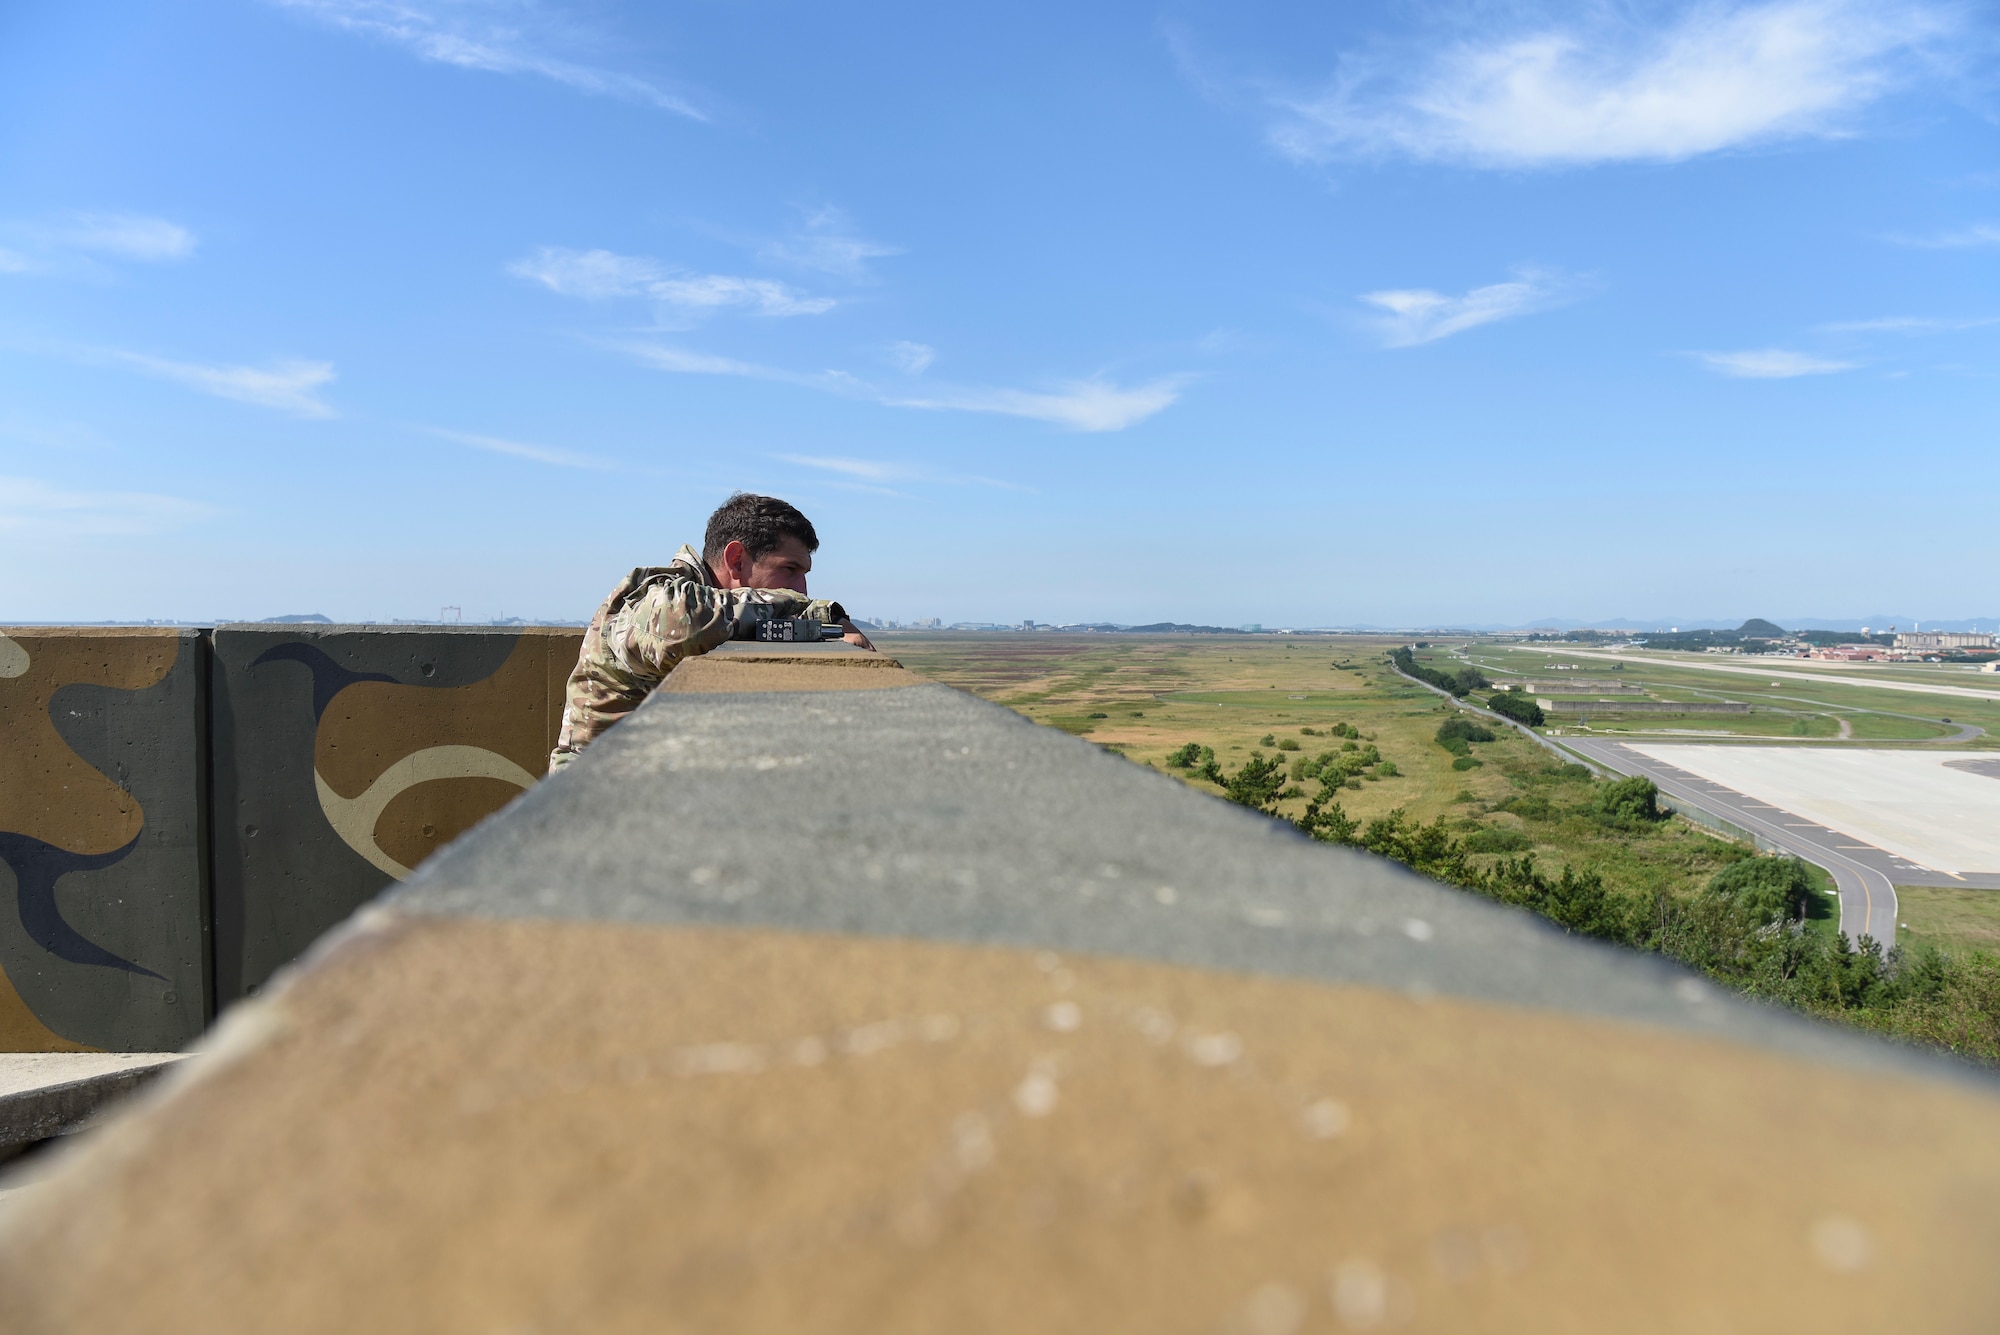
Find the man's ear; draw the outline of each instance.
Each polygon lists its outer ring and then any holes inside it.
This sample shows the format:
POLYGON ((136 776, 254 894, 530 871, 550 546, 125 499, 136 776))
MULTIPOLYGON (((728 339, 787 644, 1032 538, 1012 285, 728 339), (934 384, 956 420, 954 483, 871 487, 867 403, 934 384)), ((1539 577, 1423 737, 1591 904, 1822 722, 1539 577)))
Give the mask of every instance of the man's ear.
POLYGON ((725 571, 733 583, 739 587, 745 586, 752 565, 745 546, 740 540, 730 540, 721 553, 721 561, 725 571))

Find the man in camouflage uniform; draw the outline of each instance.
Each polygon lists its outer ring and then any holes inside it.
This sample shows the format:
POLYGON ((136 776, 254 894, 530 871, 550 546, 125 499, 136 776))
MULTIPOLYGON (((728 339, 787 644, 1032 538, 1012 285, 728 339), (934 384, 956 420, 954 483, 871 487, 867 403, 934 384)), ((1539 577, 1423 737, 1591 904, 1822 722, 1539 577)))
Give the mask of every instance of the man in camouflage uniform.
POLYGON ((810 618, 843 626, 847 643, 873 649, 837 602, 809 599, 806 580, 819 541, 809 520, 793 506, 775 498, 737 492, 710 516, 701 555, 685 544, 667 567, 633 569, 598 609, 586 633, 578 663, 570 677, 559 738, 550 760, 551 774, 568 763, 594 739, 635 709, 678 663, 734 639, 754 638, 757 622, 778 618, 810 618))

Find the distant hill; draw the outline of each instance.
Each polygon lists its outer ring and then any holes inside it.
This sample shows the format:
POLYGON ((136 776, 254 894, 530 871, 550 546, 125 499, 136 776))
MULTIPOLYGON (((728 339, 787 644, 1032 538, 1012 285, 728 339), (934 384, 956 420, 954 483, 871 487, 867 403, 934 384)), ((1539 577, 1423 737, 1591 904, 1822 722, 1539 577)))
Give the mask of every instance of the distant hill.
POLYGON ((1786 636, 1788 632, 1783 628, 1767 620, 1759 618, 1752 618, 1743 623, 1737 630, 1736 635, 1745 638, 1778 638, 1786 636))
POLYGON ((1128 633, 1186 633, 1209 634, 1237 634, 1246 633, 1237 628, 1232 628, 1181 623, 1151 623, 1146 625, 1120 626, 1109 628, 1128 633))

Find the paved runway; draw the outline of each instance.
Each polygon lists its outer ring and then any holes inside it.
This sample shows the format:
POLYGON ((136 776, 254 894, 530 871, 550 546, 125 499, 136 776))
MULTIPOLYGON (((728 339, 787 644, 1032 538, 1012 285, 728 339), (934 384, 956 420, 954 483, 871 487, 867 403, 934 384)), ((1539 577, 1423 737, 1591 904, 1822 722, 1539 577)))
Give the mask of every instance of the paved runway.
POLYGON ((1852 686, 1989 701, 2000 701, 2000 691, 1984 688, 1914 682, 1863 675, 1864 670, 1855 670, 1852 678, 1842 678, 1839 667, 1829 664, 1820 670, 1805 672, 1761 665, 1707 661, 1692 658, 1672 658, 1649 655, 1587 651, 1565 647, 1564 655, 1614 661, 1636 662, 1677 668, 1810 682, 1821 685, 1852 686))
POLYGON ((1874 846, 1898 860, 1955 878, 1971 873, 2000 874, 2000 780, 1977 769, 2000 762, 1993 754, 1916 749, 1841 748, 1774 745, 1728 745, 1628 739, 1627 748, 1792 814, 1784 818, 1841 831, 1852 844, 1874 846))
POLYGON ((1828 869, 1840 894, 1840 927, 1852 940, 1868 934, 1886 947, 1894 943, 1897 923, 1896 883, 1969 885, 1989 881, 2000 886, 2000 877, 1947 879, 1827 827, 1819 825, 1662 761, 1641 754, 1621 742, 1563 737, 1561 742, 1585 757, 1620 773, 1650 777, 1672 802, 1694 806, 1762 838, 1775 847, 1828 869))

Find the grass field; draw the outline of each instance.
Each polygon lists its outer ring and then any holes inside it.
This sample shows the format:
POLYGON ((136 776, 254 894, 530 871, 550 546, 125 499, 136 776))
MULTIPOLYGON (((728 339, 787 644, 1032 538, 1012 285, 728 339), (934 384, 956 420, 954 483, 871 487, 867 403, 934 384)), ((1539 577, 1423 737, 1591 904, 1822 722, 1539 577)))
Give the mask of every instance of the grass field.
POLYGON ((1973 949, 2000 953, 2000 891, 1974 888, 1914 886, 1897 886, 1900 924, 1906 929, 1900 935, 1905 944, 1933 944, 1946 949, 1973 949))
MULTIPOLYGON (((1689 702, 1717 698, 1751 704, 1750 715, 1717 715, 1697 722, 1675 718, 1594 716, 1587 731, 1599 735, 1635 735, 1684 728, 1717 737, 1739 736, 1761 740, 1794 737, 1804 741, 1859 744, 1922 743, 1956 736, 1965 723, 1986 729, 1985 735, 1951 742, 1955 749, 2000 748, 2000 701, 1893 691, 1885 683, 1903 681, 2000 690, 1993 678, 1934 665, 1900 665, 1896 668, 1815 668, 1807 661, 1779 660, 1767 664, 1733 657, 1725 667, 1766 667, 1788 674, 1807 672, 1815 680, 1801 681, 1790 675, 1765 678, 1701 666, 1701 656, 1685 655, 1685 662, 1661 663, 1645 659, 1584 656, 1560 644, 1531 646, 1471 640, 1454 642, 1444 651, 1454 663, 1469 661, 1500 682, 1511 676, 1542 678, 1572 675, 1555 664, 1570 664, 1578 678, 1610 680, 1646 689, 1653 698, 1689 702)), ((1568 730, 1573 726, 1566 718, 1555 725, 1568 730)))
MULTIPOLYGON (((1455 769, 1458 758, 1434 740, 1439 725, 1458 711, 1392 672, 1383 656, 1401 640, 1353 637, 974 634, 880 635, 881 645, 918 671, 1078 735, 1213 793, 1219 789, 1166 766, 1169 754, 1188 742, 1212 748, 1223 770, 1233 771, 1254 754, 1281 755, 1291 763, 1372 744, 1397 773, 1351 778, 1339 799, 1347 815, 1362 822, 1400 808, 1421 824, 1439 818, 1491 861, 1532 851, 1548 869, 1594 870, 1622 891, 1690 893, 1749 850, 1674 820, 1640 832, 1611 828, 1590 816, 1595 781, 1509 729, 1471 748, 1476 765, 1455 769), (1336 724, 1349 724, 1361 735, 1352 741, 1325 735, 1336 724)), ((1280 814, 1296 817, 1307 804, 1304 794, 1280 803, 1280 814)), ((1426 650, 1418 658, 1452 665, 1447 650, 1426 650)))

